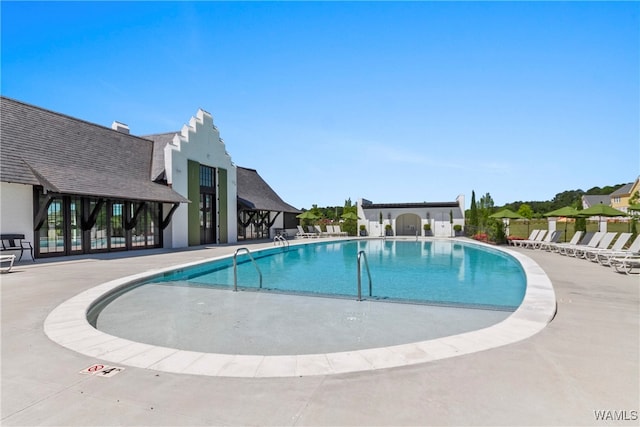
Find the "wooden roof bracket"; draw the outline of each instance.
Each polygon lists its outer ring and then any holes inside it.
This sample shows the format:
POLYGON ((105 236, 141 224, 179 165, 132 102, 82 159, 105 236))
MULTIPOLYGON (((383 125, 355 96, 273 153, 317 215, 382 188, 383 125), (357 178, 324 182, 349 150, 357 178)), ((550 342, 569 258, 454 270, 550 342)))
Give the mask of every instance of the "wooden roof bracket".
POLYGON ((172 204, 173 205, 167 214, 167 216, 163 219, 161 221, 160 225, 160 229, 163 230, 168 226, 174 213, 181 203, 177 202, 172 204))
POLYGON ((47 191, 45 199, 43 199, 34 217, 34 231, 38 231, 42 226, 47 216, 49 206, 50 206, 55 196, 56 195, 47 191))
POLYGON ((136 226, 138 218, 143 209, 147 204, 146 202, 141 202, 138 206, 134 212, 132 217, 130 220, 126 220, 124 227, 126 231, 131 230, 136 226))

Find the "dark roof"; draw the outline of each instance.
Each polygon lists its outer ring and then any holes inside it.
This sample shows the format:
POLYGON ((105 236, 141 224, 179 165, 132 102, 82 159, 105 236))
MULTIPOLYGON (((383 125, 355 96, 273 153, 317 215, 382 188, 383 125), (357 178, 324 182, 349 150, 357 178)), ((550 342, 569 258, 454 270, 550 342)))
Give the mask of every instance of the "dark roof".
POLYGON ((283 201, 267 183, 260 176, 255 169, 237 167, 237 195, 240 205, 240 209, 249 210, 257 210, 279 212, 299 213, 301 211, 283 201))
POLYGON ((122 199, 167 202, 188 202, 185 198, 166 186, 151 181, 151 166, 153 145, 151 141, 8 98, 0 96, 0 177, 0 181, 43 186, 49 192, 96 196, 122 199))
POLYGON ((629 183, 620 187, 610 194, 610 196, 619 196, 626 195, 630 194, 631 191, 634 183, 629 183))
POLYGON ((151 176, 152 180, 166 180, 165 168, 164 149, 168 144, 172 142, 175 136, 179 132, 175 132, 170 132, 166 133, 142 136, 142 138, 148 139, 153 142, 153 148, 152 165, 151 176))
POLYGON ((583 195, 583 202, 584 200, 583 206, 588 208, 589 207, 601 204, 609 205, 611 201, 609 195, 583 195))
POLYGON ((405 208, 411 209, 422 208, 459 208, 458 202, 423 202, 421 203, 374 203, 363 203, 362 206, 363 209, 382 209, 405 208))

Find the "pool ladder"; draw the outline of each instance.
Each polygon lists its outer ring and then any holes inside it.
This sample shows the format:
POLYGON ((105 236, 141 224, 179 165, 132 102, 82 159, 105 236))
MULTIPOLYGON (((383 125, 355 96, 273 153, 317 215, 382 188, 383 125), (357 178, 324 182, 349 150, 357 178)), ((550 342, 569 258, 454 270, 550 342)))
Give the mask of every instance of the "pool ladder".
POLYGON ((281 235, 276 235, 274 238, 274 245, 276 246, 280 245, 280 244, 288 249, 289 245, 289 241, 286 238, 281 235))
POLYGON ((364 262, 368 276, 369 284, 369 296, 372 296, 372 281, 370 271, 368 264, 367 257, 365 252, 361 250, 358 252, 357 259, 357 288, 358 296, 357 300, 362 302, 361 287, 361 279, 362 273, 361 262, 361 258, 364 257, 364 262))
POLYGON ((259 275, 259 288, 262 289, 262 281, 263 277, 260 269, 252 255, 250 250, 245 247, 241 247, 236 250, 233 259, 234 281, 234 286, 233 291, 236 292, 237 290, 237 258, 238 254, 242 251, 246 252, 257 271, 259 275))

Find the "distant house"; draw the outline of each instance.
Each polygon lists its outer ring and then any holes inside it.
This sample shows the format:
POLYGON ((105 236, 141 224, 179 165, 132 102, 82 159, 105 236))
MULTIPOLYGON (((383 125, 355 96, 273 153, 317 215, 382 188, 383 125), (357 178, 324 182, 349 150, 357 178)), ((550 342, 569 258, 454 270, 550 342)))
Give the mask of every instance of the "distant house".
POLYGON ((394 234, 398 236, 411 236, 422 235, 424 225, 429 224, 432 234, 437 237, 450 237, 454 234, 453 226, 457 224, 463 227, 465 220, 464 216, 465 208, 464 195, 459 195, 455 201, 445 202, 399 203, 374 203, 365 199, 359 199, 357 205, 359 219, 358 225, 364 225, 369 236, 380 236, 384 234, 388 224, 394 234))
POLYGON ((640 176, 634 182, 622 185, 609 195, 582 195, 582 205, 584 209, 591 207, 598 204, 605 204, 624 212, 628 212, 628 208, 630 204, 630 201, 634 194, 640 195, 640 176))
POLYGON ((640 176, 633 183, 629 183, 624 185, 616 190, 610 194, 610 205, 615 208, 624 212, 628 212, 628 208, 630 204, 630 200, 634 194, 638 193, 640 196, 640 176))
POLYGON ((582 205, 583 209, 589 208, 598 204, 610 205, 610 195, 582 195, 582 205))
POLYGON ((109 128, 8 98, 0 96, 0 234, 23 234, 34 243, 35 257, 41 257, 166 247, 175 248, 205 244, 232 243, 237 241, 239 214, 244 215, 249 205, 254 207, 261 233, 242 233, 242 238, 262 238, 285 226, 286 213, 300 212, 287 204, 251 169, 252 179, 238 178, 238 170, 227 151, 210 114, 201 109, 180 131, 142 137, 131 135, 127 125, 116 122, 109 128), (268 192, 255 191, 243 185, 270 188, 268 192))

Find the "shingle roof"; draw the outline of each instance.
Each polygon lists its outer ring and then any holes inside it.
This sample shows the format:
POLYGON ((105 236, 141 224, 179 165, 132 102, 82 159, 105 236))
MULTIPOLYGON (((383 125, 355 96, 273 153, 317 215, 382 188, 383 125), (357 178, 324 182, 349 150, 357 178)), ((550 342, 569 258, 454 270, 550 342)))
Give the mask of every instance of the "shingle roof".
POLYGON ((239 203, 246 209, 251 210, 259 210, 277 212, 282 212, 299 213, 301 211, 283 201, 267 183, 260 176, 255 169, 237 167, 237 195, 239 203))
POLYGON ((628 183, 615 190, 615 191, 610 194, 610 196, 628 195, 630 193, 634 183, 628 183))
POLYGON ((609 195, 583 195, 583 207, 587 208, 598 204, 602 204, 609 205, 611 201, 609 195))
POLYGON ((173 202, 185 202, 189 201, 170 188, 150 181, 153 146, 151 141, 8 98, 0 97, 0 181, 44 186, 49 191, 80 195, 87 195, 134 200, 173 202))
POLYGON ((153 142, 152 168, 151 175, 152 180, 165 179, 165 168, 164 149, 166 145, 172 142, 175 135, 180 132, 172 132, 142 136, 142 138, 148 139, 153 142))
POLYGON ((458 202, 424 202, 420 203, 372 203, 362 204, 362 209, 381 209, 404 208, 412 209, 421 208, 459 208, 458 202))

